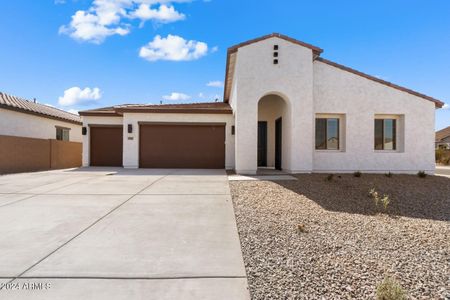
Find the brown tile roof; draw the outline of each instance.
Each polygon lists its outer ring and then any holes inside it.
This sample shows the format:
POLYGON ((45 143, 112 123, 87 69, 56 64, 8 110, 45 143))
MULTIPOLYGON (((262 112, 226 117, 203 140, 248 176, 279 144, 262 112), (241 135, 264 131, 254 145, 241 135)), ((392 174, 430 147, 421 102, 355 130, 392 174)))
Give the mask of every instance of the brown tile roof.
POLYGON ((118 115, 115 110, 115 107, 113 106, 109 106, 111 107, 106 107, 93 109, 89 110, 79 111, 80 116, 90 115, 91 116, 114 116, 114 115, 118 116, 118 115))
POLYGON ((350 68, 325 59, 318 56, 324 51, 320 48, 300 41, 278 33, 273 33, 265 36, 247 41, 228 48, 226 65, 224 95, 224 102, 228 102, 231 95, 231 90, 234 73, 234 68, 236 61, 236 53, 240 47, 246 46, 269 38, 276 37, 286 40, 291 42, 311 49, 314 55, 314 59, 333 66, 366 78, 399 90, 416 96, 434 102, 436 107, 441 108, 444 104, 442 101, 404 87, 385 81, 350 68))
POLYGON ((12 110, 19 112, 30 114, 71 123, 81 124, 81 120, 80 116, 49 106, 37 103, 25 99, 10 95, 0 92, 0 108, 12 110))
POLYGON ((445 104, 442 101, 412 90, 392 83, 378 78, 364 73, 353 69, 348 67, 331 61, 320 57, 319 56, 316 60, 327 64, 332 66, 346 71, 360 76, 379 83, 404 92, 408 93, 421 98, 434 102, 436 107, 440 108, 445 104))
POLYGON ((314 53, 318 55, 324 51, 320 48, 315 46, 295 39, 279 33, 273 33, 271 34, 265 35, 261 37, 249 40, 230 47, 228 48, 228 52, 231 53, 235 52, 239 49, 238 48, 252 44, 263 40, 275 37, 282 39, 283 39, 292 43, 297 44, 310 49, 313 50, 314 53))
POLYGON ((436 132, 435 139, 436 142, 439 142, 448 137, 450 137, 450 126, 449 126, 445 128, 436 132))
POLYGON ((127 104, 95 109, 92 110, 80 111, 80 115, 85 116, 103 116, 120 115, 125 112, 132 113, 139 113, 143 112, 148 113, 203 113, 226 114, 232 114, 232 109, 228 103, 218 102, 212 102, 206 103, 201 103, 169 104, 127 104))

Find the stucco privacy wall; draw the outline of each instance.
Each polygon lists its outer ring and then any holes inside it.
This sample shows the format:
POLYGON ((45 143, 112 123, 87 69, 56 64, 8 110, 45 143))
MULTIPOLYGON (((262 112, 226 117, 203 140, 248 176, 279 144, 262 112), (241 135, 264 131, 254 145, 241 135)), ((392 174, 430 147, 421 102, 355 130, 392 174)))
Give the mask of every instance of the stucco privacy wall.
POLYGON ((25 137, 45 139, 56 139, 56 131, 55 126, 70 128, 69 141, 82 142, 81 125, 60 121, 47 118, 0 108, 0 135, 18 136, 25 137))
POLYGON ((237 54, 234 77, 235 85, 232 90, 231 101, 236 110, 235 120, 236 124, 236 171, 240 173, 255 173, 257 169, 257 136, 258 102, 264 95, 273 94, 281 96, 287 103, 287 112, 286 117, 283 121, 283 136, 287 137, 282 143, 287 152, 282 159, 282 168, 290 172, 310 172, 313 167, 312 163, 313 139, 313 55, 312 50, 275 37, 239 48, 237 54), (273 44, 279 45, 278 65, 273 64, 273 44))
POLYGON ((124 127, 123 163, 125 168, 137 168, 139 164, 139 122, 158 122, 175 123, 179 122, 190 123, 226 123, 225 144, 225 154, 226 158, 225 165, 227 169, 234 169, 234 137, 231 133, 231 126, 234 125, 234 119, 232 114, 206 114, 158 113, 124 113, 123 121, 124 127), (128 134, 127 129, 128 124, 133 124, 133 134, 128 134), (131 137, 134 139, 129 139, 131 137))
POLYGON ((357 170, 371 172, 383 171, 404 172, 416 172, 422 170, 434 173, 434 122, 435 104, 429 101, 370 80, 319 61, 314 61, 314 113, 334 113, 345 114, 346 124, 345 141, 345 151, 314 151, 314 166, 313 171, 321 172, 332 171, 352 171, 357 170), (403 119, 397 135, 401 145, 399 151, 374 151, 374 117, 379 114, 398 115, 403 119))
MULTIPOLYGON (((83 116, 82 121, 83 119, 83 127, 89 128, 89 125, 123 125, 123 118, 120 116, 111 117, 97 116, 83 116)), ((88 129, 87 135, 82 136, 83 143, 82 162, 82 166, 89 166, 90 164, 89 158, 90 150, 90 130, 88 129)))
POLYGON ((0 174, 9 173, 28 172, 55 169, 71 168, 81 166, 81 152, 82 146, 81 142, 59 141, 52 139, 40 139, 24 137, 10 136, 0 135, 0 174))

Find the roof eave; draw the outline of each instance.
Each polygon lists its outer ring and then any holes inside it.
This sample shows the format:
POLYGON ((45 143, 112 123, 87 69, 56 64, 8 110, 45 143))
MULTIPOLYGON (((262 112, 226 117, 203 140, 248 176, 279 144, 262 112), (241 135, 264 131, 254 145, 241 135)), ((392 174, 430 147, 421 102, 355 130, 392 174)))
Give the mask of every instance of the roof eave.
POLYGON ((201 114, 232 114, 232 109, 218 109, 196 108, 120 108, 116 110, 119 113, 178 113, 201 114))
POLYGON ((59 121, 78 125, 82 125, 81 119, 80 121, 78 121, 72 120, 64 118, 62 118, 50 115, 32 111, 31 110, 27 110, 20 108, 3 104, 0 104, 0 108, 9 110, 21 113, 30 114, 28 115, 33 115, 59 121))
POLYGON ((412 90, 398 85, 378 78, 364 73, 351 68, 317 56, 316 60, 327 64, 340 69, 354 74, 390 87, 410 94, 424 99, 435 103, 435 108, 442 108, 445 103, 440 100, 434 98, 418 92, 412 90))
POLYGON ((79 115, 82 116, 106 116, 104 117, 113 116, 119 116, 121 115, 114 111, 103 112, 99 111, 79 111, 79 115))

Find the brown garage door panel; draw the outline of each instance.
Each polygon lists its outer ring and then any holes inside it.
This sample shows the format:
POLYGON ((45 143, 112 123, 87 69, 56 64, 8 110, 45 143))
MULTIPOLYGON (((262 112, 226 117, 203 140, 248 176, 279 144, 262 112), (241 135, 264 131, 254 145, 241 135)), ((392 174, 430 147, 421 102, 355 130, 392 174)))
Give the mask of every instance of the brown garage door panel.
POLYGON ((123 136, 123 127, 90 127, 90 166, 122 166, 123 136))
POLYGON ((225 125, 191 125, 189 124, 177 125, 144 124, 140 126, 140 167, 147 168, 224 168, 225 164, 225 125))

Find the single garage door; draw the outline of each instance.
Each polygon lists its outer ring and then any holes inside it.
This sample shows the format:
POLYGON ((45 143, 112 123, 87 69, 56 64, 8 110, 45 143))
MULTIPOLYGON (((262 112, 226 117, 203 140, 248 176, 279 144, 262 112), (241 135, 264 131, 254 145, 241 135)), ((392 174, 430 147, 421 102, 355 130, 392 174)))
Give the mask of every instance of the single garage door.
POLYGON ((142 168, 193 168, 216 169, 225 168, 225 124, 140 124, 140 133, 139 166, 142 168))
POLYGON ((90 166, 122 166, 123 136, 123 126, 112 126, 108 127, 90 127, 90 166))

